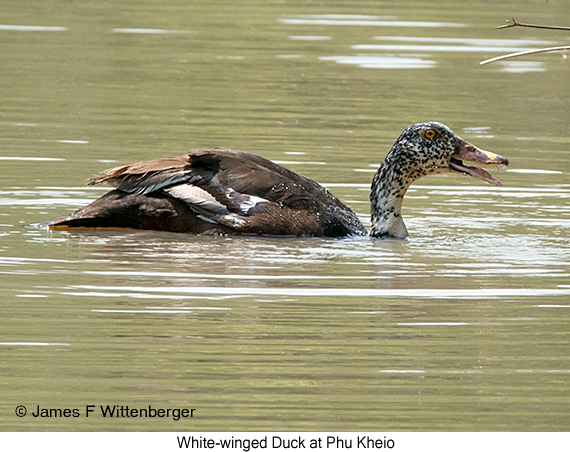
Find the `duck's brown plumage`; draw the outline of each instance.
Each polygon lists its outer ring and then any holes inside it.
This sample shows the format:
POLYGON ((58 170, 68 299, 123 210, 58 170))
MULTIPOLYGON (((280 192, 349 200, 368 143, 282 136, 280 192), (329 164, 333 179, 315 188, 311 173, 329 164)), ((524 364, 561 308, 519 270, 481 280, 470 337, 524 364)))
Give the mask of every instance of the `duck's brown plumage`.
POLYGON ((91 184, 106 183, 116 188, 78 211, 47 223, 50 228, 130 228, 200 234, 234 234, 340 236, 352 234, 365 235, 366 231, 357 216, 346 206, 320 185, 309 179, 259 156, 235 150, 217 148, 193 151, 180 157, 152 160, 114 168, 92 180, 91 184))
MULTIPOLYGON (((157 159, 114 168, 92 180, 91 184, 106 183, 116 188, 89 205, 70 214, 41 225, 50 228, 129 228, 199 234, 253 234, 279 236, 328 236, 367 235, 366 230, 354 212, 316 182, 259 156, 235 150, 217 149, 193 150, 180 157, 157 159)), ((407 232, 400 213, 403 196, 411 183, 424 175, 446 172, 464 173, 500 186, 500 182, 480 168, 465 167, 460 160, 469 160, 487 164, 509 164, 505 158, 476 148, 458 137, 444 125, 436 122, 411 125, 402 134, 375 175, 371 189, 372 215, 372 228, 370 235, 378 237, 406 237, 407 232)))

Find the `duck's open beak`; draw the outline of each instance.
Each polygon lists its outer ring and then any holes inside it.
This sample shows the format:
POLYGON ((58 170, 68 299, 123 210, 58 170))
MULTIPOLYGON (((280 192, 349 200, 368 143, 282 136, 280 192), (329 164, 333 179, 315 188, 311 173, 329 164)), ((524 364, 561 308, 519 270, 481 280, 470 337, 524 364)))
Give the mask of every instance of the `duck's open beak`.
POLYGON ((501 187, 502 183, 485 170, 479 167, 467 166, 463 165, 463 160, 467 161, 480 163, 486 165, 496 165, 507 166, 509 162, 507 158, 488 151, 482 150, 462 139, 457 136, 457 141, 456 150, 449 163, 449 167, 452 172, 468 175, 477 178, 494 185, 501 187))

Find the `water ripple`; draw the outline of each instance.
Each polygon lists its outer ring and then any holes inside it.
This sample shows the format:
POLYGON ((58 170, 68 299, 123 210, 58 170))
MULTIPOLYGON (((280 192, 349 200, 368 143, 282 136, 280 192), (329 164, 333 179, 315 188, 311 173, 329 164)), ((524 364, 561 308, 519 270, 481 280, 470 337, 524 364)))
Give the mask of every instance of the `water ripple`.
POLYGON ((69 29, 66 27, 42 26, 20 25, 0 25, 0 31, 4 30, 9 31, 66 31, 69 29))
POLYGON ((294 25, 322 25, 345 26, 361 26, 384 27, 402 27, 406 28, 410 27, 419 28, 441 28, 445 27, 458 28, 468 27, 468 24, 456 23, 420 21, 404 21, 391 19, 383 20, 377 16, 330 15, 302 15, 290 18, 280 18, 278 21, 285 24, 294 25))
MULTIPOLYGON (((450 299, 490 299, 500 297, 525 297, 558 296, 570 295, 570 289, 561 288, 543 289, 528 288, 524 289, 394 289, 358 289, 336 288, 271 288, 249 287, 214 287, 210 286, 196 287, 160 287, 128 286, 106 286, 78 285, 68 287, 68 290, 89 290, 102 291, 91 294, 107 293, 121 296, 121 292, 128 292, 146 294, 203 294, 255 296, 255 295, 274 296, 327 297, 364 297, 385 298, 450 299)), ((68 295, 87 295, 85 293, 64 292, 68 295)))

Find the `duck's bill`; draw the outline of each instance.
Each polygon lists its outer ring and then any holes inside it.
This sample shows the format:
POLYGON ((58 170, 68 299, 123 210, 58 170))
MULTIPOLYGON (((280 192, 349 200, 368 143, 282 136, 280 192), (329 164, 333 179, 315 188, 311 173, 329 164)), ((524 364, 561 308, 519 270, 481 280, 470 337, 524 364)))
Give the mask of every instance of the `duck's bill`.
POLYGON ((508 165, 508 159, 500 155, 480 149, 458 137, 456 150, 451 159, 449 165, 450 170, 457 173, 471 176, 482 180, 486 182, 498 186, 502 186, 501 182, 484 169, 479 167, 465 165, 463 161, 474 162, 486 165, 499 165, 503 167, 508 165))

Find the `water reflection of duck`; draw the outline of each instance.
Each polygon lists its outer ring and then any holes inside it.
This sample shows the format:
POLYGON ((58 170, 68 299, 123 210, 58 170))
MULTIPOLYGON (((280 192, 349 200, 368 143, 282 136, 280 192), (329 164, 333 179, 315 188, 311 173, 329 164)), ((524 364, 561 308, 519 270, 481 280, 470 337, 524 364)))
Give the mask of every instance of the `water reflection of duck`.
MULTIPOLYGON (((276 236, 328 236, 367 235, 366 230, 354 212, 316 182, 261 157, 240 151, 224 149, 193 150, 185 156, 157 159, 114 168, 93 179, 90 184, 107 183, 116 188, 90 204, 70 214, 43 224, 42 226, 55 229, 70 228, 127 228, 201 234, 258 234, 276 236)), ((401 216, 402 199, 411 183, 426 175, 450 172, 469 175, 495 185, 502 184, 480 167, 464 166, 463 160, 485 164, 508 165, 508 160, 501 156, 479 149, 457 136, 445 125, 434 122, 411 125, 400 136, 374 176, 371 188, 371 236, 405 238, 408 234, 401 216)))

